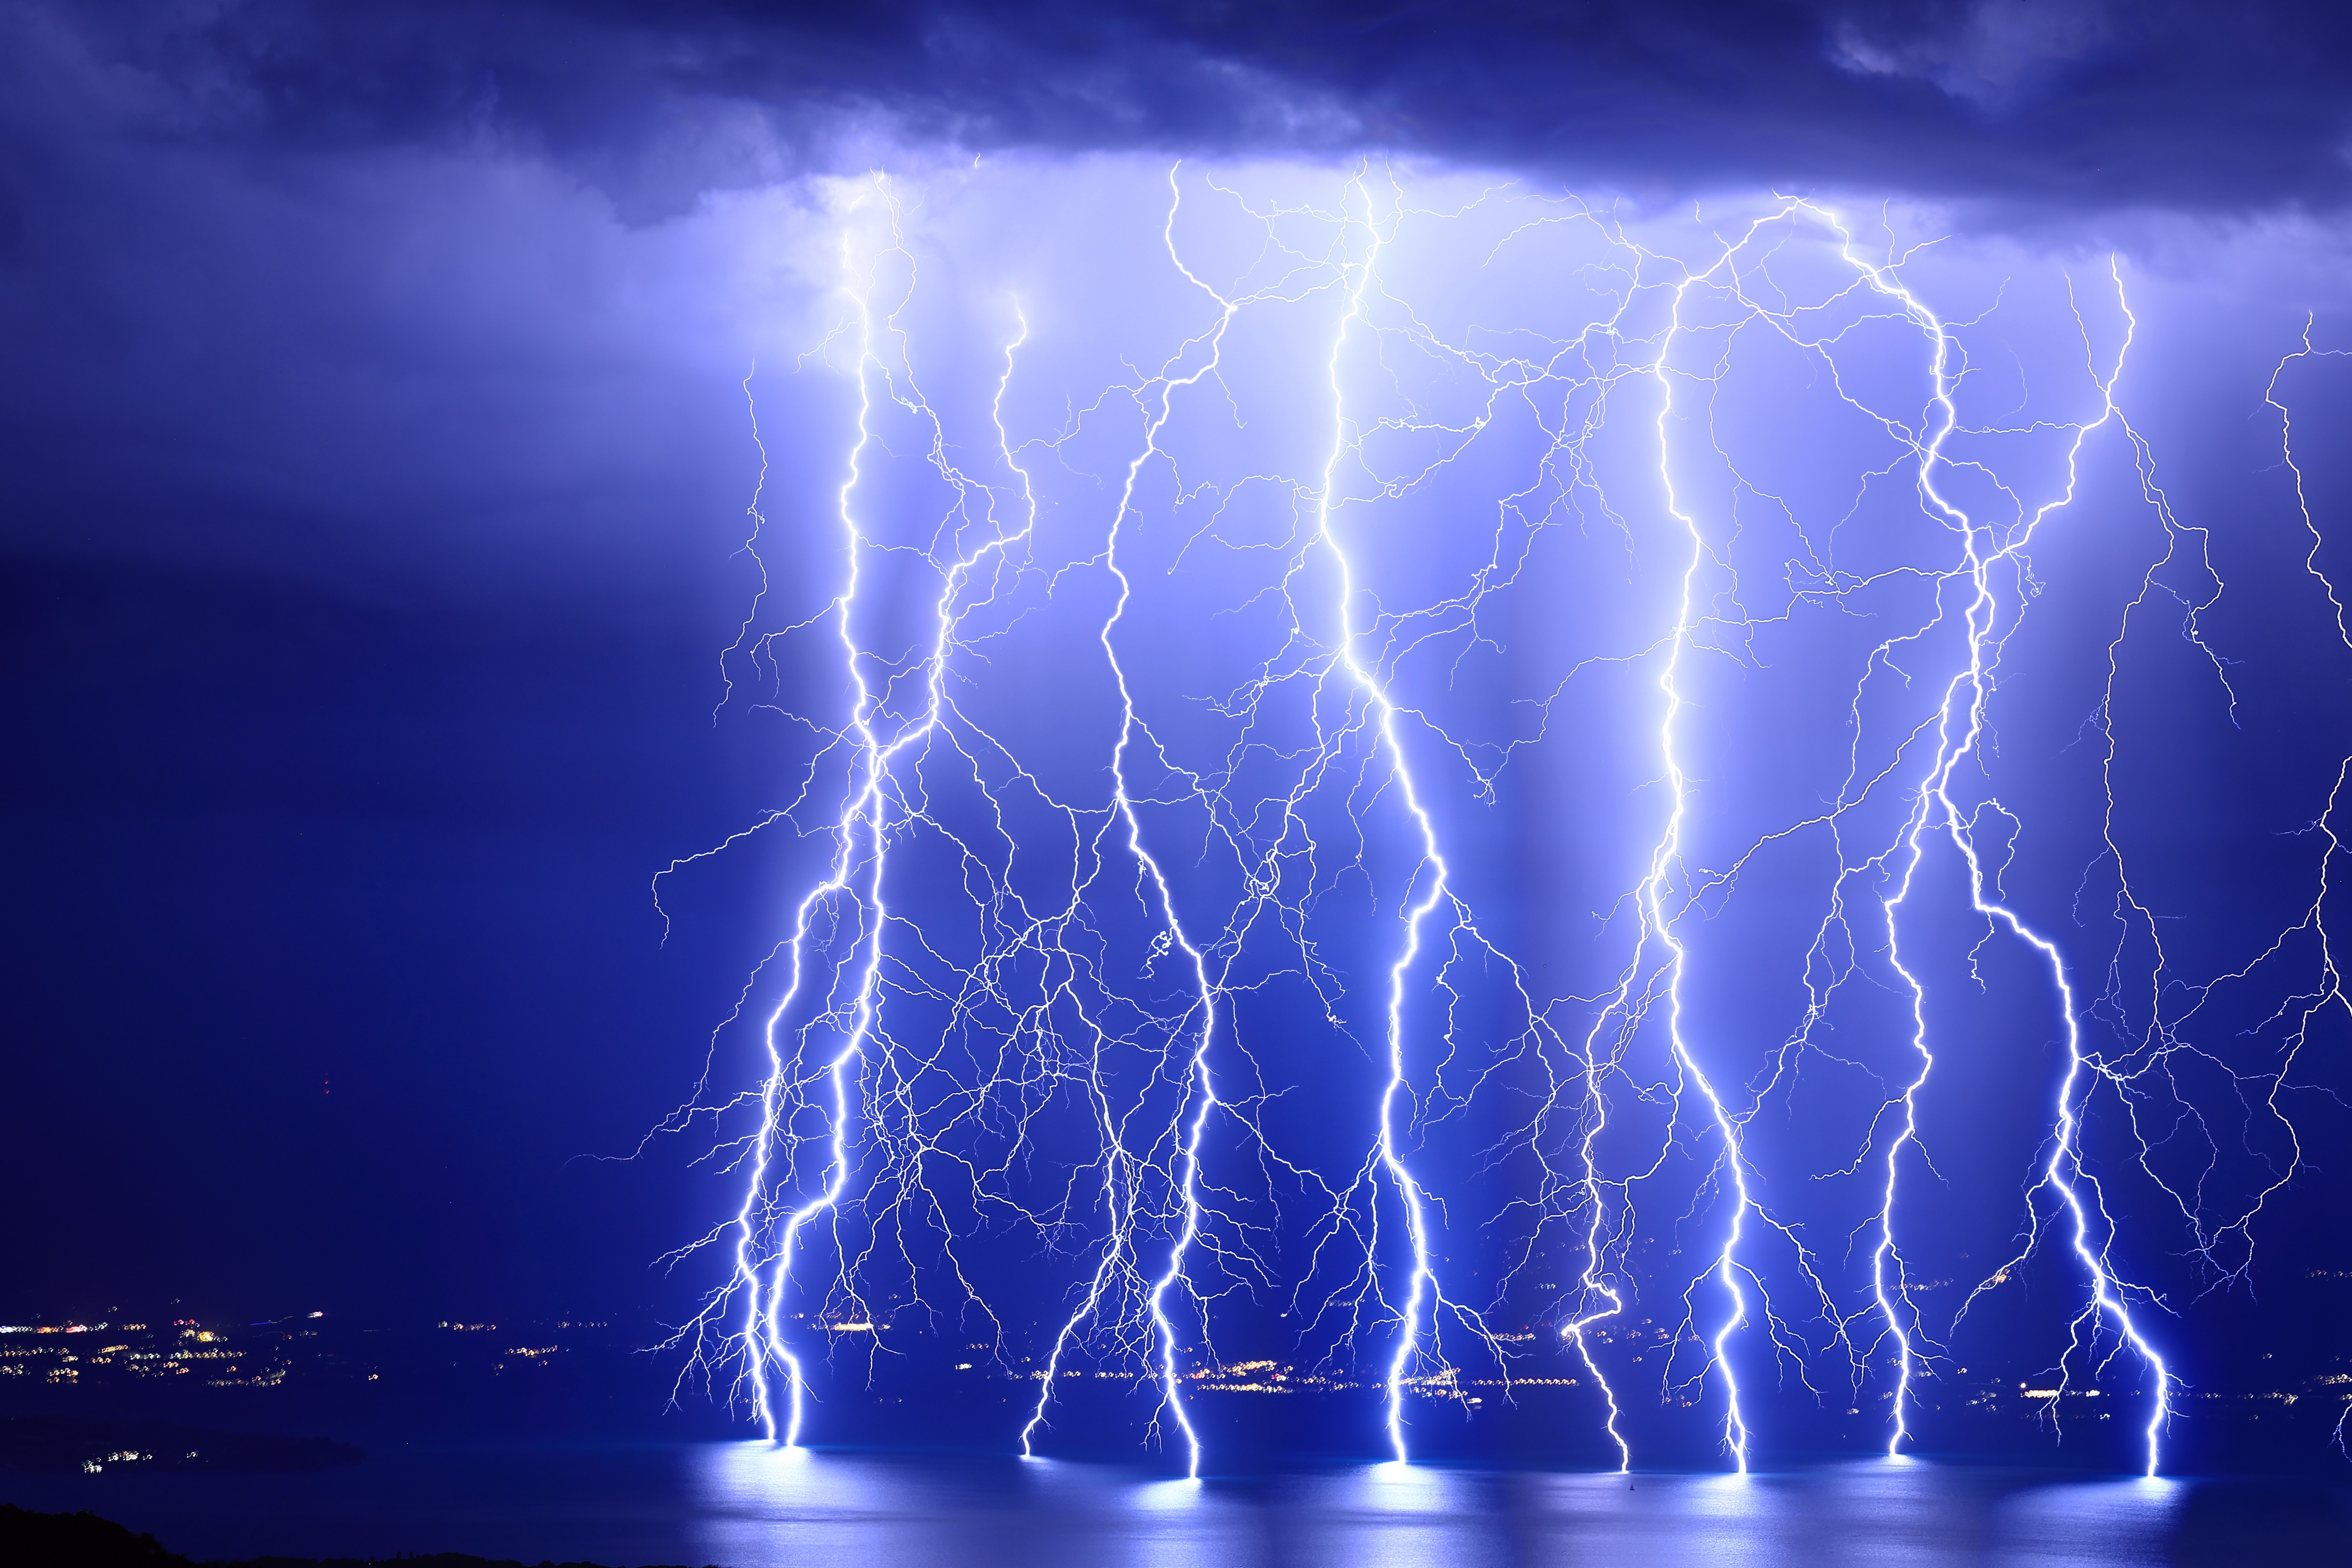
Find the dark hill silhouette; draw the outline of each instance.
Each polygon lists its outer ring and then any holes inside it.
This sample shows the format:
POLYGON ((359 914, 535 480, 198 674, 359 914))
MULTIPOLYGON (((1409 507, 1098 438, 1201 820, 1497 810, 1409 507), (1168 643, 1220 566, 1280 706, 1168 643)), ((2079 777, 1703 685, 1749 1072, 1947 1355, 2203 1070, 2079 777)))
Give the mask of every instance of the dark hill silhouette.
MULTIPOLYGON (((315 1559, 272 1557, 202 1564, 168 1550, 149 1534, 138 1533, 89 1511, 50 1514, 0 1504, 0 1560, 16 1568, 373 1568, 396 1562, 400 1568, 532 1568, 513 1560, 491 1559, 453 1552, 403 1556, 397 1559, 357 1558, 315 1559)), ((588 1563, 541 1563, 534 1568, 601 1568, 588 1563)))

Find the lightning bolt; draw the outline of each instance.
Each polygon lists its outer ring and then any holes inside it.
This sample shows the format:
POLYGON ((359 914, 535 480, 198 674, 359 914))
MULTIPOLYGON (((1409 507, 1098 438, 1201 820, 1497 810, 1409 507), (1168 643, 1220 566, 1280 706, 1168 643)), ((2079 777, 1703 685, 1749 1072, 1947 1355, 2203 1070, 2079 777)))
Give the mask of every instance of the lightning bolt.
MULTIPOLYGON (((2064 1030, 2065 1070, 2057 1089, 2053 1131, 2040 1180, 2028 1193, 2029 1206, 2042 1190, 2055 1193, 2070 1221, 2068 1244, 2091 1284, 2090 1301, 2072 1322, 2073 1346, 2080 1346, 2083 1332, 2110 1326, 2153 1372, 2156 1388, 2144 1434, 2147 1474, 2154 1475, 2159 1460, 2158 1435, 2169 1415, 2173 1375, 2133 1314, 2129 1298, 2138 1291, 2117 1273, 2110 1258, 2116 1228, 2098 1181, 2086 1168, 2081 1143, 2081 1100, 2094 1068, 2085 1050, 2075 990, 2060 948, 1991 892, 1972 816, 1964 816, 1950 796, 1951 766, 1939 769, 1932 793, 1937 821, 1966 862, 1972 906, 1979 915, 2005 929, 2037 954, 2060 1001, 2064 1030)), ((1953 752, 1953 764, 1977 748, 1982 739, 1999 609, 1988 574, 1992 566, 2021 555, 2043 521, 2076 496, 2082 447, 2092 432, 2120 416, 2113 395, 2137 327, 2126 303, 2122 304, 2127 329, 2112 370, 2103 380, 2099 415, 2078 427, 2067 454, 2065 490, 1991 549, 1980 549, 1974 527, 1968 534, 1970 578, 1978 586, 1969 611, 1970 659, 1961 689, 1967 694, 1961 738, 1953 752)), ((2040 1240, 2041 1211, 2031 1205, 2025 1247, 1991 1277, 1998 1279, 2024 1262, 2040 1240)), ((2112 272, 2121 304, 2123 291, 2120 271, 2112 272)), ((1985 809, 2005 816, 1996 800, 1985 809)))
MULTIPOLYGON (((1216 304, 1215 325, 1180 349, 1178 358, 1206 346, 1196 369, 1178 374, 1173 361, 1150 384, 1158 405, 1145 426, 1143 444, 1129 464, 1100 560, 1117 586, 1116 598, 1097 638, 1116 684, 1119 704, 1118 733, 1110 759, 1114 807, 1126 848, 1150 883, 1156 917, 1189 972, 1198 1019, 1185 1072, 1192 1102, 1184 1114, 1179 1182, 1181 1221, 1164 1268, 1149 1286, 1148 1310, 1157 1342, 1162 1409, 1175 1421, 1186 1447, 1188 1479, 1198 1479, 1202 1455, 1199 1436, 1184 1405, 1178 1362, 1179 1331, 1168 1313, 1170 1297, 1184 1289, 1184 1261, 1200 1231, 1200 1155, 1202 1134, 1217 1102, 1209 1062, 1216 1022, 1216 996, 1205 955, 1184 931, 1166 872, 1147 847, 1127 769, 1127 758, 1139 733, 1135 699, 1114 637, 1133 598, 1133 583, 1118 559, 1121 532, 1133 520, 1138 480, 1153 459, 1164 458, 1158 442, 1171 415, 1176 395, 1216 374, 1223 342, 1239 307, 1183 268, 1173 236, 1182 194, 1174 168, 1169 172, 1170 205, 1162 234, 1171 261, 1216 304)), ((1056 1337, 1037 1405, 1021 1437, 1025 1456, 1043 1420, 1062 1356, 1083 1323, 1099 1310, 1104 1273, 1098 1270, 1087 1293, 1056 1337)))
MULTIPOLYGON (((877 177, 842 206, 843 319, 822 354, 846 360, 856 416, 831 510, 845 575, 818 612, 767 633, 768 574, 726 660, 781 684, 780 640, 829 630, 845 716, 814 737, 795 798, 663 877, 783 824, 824 851, 743 1001, 772 983, 757 1090, 683 1113, 752 1119, 721 1151, 743 1194, 706 1245, 728 1248, 729 1278, 677 1341, 703 1371, 734 1356, 762 1430, 789 1447, 807 1438, 816 1336, 956 1316, 994 1370, 1036 1379, 1018 1445, 1037 1455, 1067 1378, 1125 1376, 1193 1480, 1207 1462, 1192 1384, 1213 1373, 1224 1303, 1282 1305, 1318 1386, 1378 1388, 1384 1449, 1407 1462, 1414 1397, 1479 1404, 1454 1354, 1467 1343, 1507 1399, 1526 1356, 1505 1315, 1539 1326, 1599 1400, 1601 1435, 1630 1470, 1630 1359, 1663 1351, 1662 1402, 1702 1409, 1734 1471, 1757 1462, 1765 1359, 1811 1394, 1886 1386, 1885 1454, 1916 1445, 1923 1391, 1970 1309, 2053 1243, 2083 1282, 2058 1371, 2134 1358, 2154 1385, 2140 1443, 2151 1475, 2179 1383, 2152 1326, 2167 1298, 2134 1279, 2108 1186, 2127 1170, 2168 1194, 2215 1280, 2243 1278, 2257 1217, 2302 1162, 2284 1097, 2315 1017, 2347 1005, 2325 921, 2346 761, 2318 817, 2319 887, 2299 922, 2239 970, 2180 984, 2126 856, 2116 713, 2130 629, 2167 595, 2233 706, 2229 670, 2200 621, 2222 593, 2205 530, 2182 522, 2116 393, 2138 331, 2118 261, 2107 266, 2120 341, 2105 355, 2068 283, 2090 404, 2077 417, 1971 420, 1972 333, 1916 280, 1923 247, 1876 253, 1838 211, 1787 197, 1672 247, 1572 199, 1538 206, 1486 256, 1571 225, 1596 246, 1591 319, 1542 331, 1435 324, 1411 237, 1472 226, 1531 198, 1497 185, 1442 211, 1413 205, 1393 171, 1354 170, 1334 206, 1260 201, 1170 168, 1158 246, 1186 301, 1171 338, 1043 436, 1007 412, 1034 334, 1015 305, 982 422, 925 395, 915 370, 919 251, 898 186, 877 177), (2117 945, 2088 958, 2005 885, 2030 814, 1993 754, 2003 666, 2038 587, 2031 551, 2082 493, 2090 442, 2121 439, 2163 540, 2114 629, 2095 717, 2117 945), (1966 908, 1971 980, 1994 944, 2021 955, 2059 1025, 2058 1057, 2016 1247, 1937 1330, 1922 1310, 1906 1193, 1933 1165, 1923 1116, 1956 1054, 1934 1005, 1939 925, 1966 908), (1648 757, 1653 773, 1587 954, 1522 952, 1474 909, 1503 878, 1473 849, 1520 752, 1549 740, 1573 683, 1606 678, 1639 691, 1641 718, 1569 742, 1648 757), (1813 613, 1872 627, 1856 655, 1799 653, 1846 711, 1844 777, 1789 813, 1723 779, 1714 671, 1766 669, 1766 644, 1813 613), (1656 603, 1545 676, 1502 724, 1478 712, 1477 670, 1507 664, 1509 605, 1548 590, 1531 540, 1570 525, 1657 568, 1656 603), (1743 468, 1723 427, 1752 364, 1799 363, 1874 446, 1845 514, 1818 520, 1743 468), (1715 939, 1743 885, 1824 844, 1805 873, 1792 1024, 1724 1023, 1712 996, 1744 955, 1715 939), (1159 707, 1171 633, 1152 617, 1196 548, 1249 563, 1232 603, 1239 685, 1159 707), (1486 557, 1413 583, 1382 522, 1522 452, 1533 475, 1497 485, 1486 557), (1076 770, 993 715, 992 685, 1024 638, 1064 637, 1076 770), (1275 1130, 1291 1099, 1255 1042, 1283 1029, 1278 984, 1328 1031, 1302 1087, 1358 1141, 1335 1160, 1294 1154, 1275 1130), (2222 1139, 2186 1078, 2203 1065, 2255 1100, 2287 1146, 2248 1192, 2225 1199, 2212 1176, 2222 1139), (2283 983, 2281 1062, 2245 1072, 2200 1036, 2220 994, 2257 986, 2308 950, 2317 978, 2283 983), (1796 1121, 1814 1067, 1872 1085, 1811 1142, 1843 1152, 1789 1197, 1767 1112, 1796 1121), (1069 1276, 1030 1359, 984 1283, 1015 1239, 1069 1276), (1681 1321, 1637 1320, 1651 1195, 1694 1178, 1673 1237, 1702 1255, 1657 1288, 1681 1321), (1314 418, 1252 403, 1270 342, 1311 342, 1314 418), (2103 1166, 2084 1136, 2103 1096, 2123 1111, 2136 1158, 2103 1166), (2001 440, 2054 453, 2056 478, 2017 483, 1988 457, 2001 440), (1874 486, 1910 499, 1851 568, 1840 535, 1874 520, 1874 486), (1248 444, 1285 419, 1318 433, 1288 467, 1248 444), (2184 1179, 2175 1142, 2138 1120, 2178 1113, 2210 1152, 2184 1179), (1263 539, 1229 540, 1251 496, 1278 499, 1263 539), (1519 1293, 1565 1256, 1570 1289, 1535 1309, 1519 1293), (1453 1247, 1501 1253, 1482 1301, 1453 1247), (1771 528, 1789 542, 1775 585, 1748 566, 1771 528), (1599 970, 1582 987, 1538 977, 1551 960, 1599 970), (1846 1258, 1811 1238, 1822 1213, 1845 1229, 1846 1258), (1473 1189, 1502 1193, 1493 1215, 1456 1216, 1473 1189), (1228 223, 1196 254, 1179 225, 1228 223), (953 1285, 952 1308, 923 1294, 935 1266, 953 1285)), ((2352 651, 2279 388, 2308 329, 2265 393, 2339 639, 2352 651)))
MULTIPOLYGON (((1388 970, 1385 1011, 1386 1080, 1381 1089, 1377 1124, 1378 1162, 1403 1213, 1411 1258, 1396 1343, 1386 1368, 1386 1426, 1389 1447, 1398 1463, 1408 1460, 1404 1409, 1408 1376, 1420 1356, 1423 1317, 1447 1305, 1432 1266, 1424 1191, 1403 1158, 1401 1101, 1409 1101, 1407 1037, 1408 979, 1422 953, 1423 924, 1447 899, 1447 868, 1433 818, 1417 788, 1398 729, 1399 706, 1360 655, 1354 619, 1358 593, 1354 567, 1332 521, 1339 500, 1339 468, 1349 446, 1349 416, 1339 364, 1352 329, 1363 319, 1365 292, 1372 284, 1381 247, 1381 228, 1367 213, 1371 237, 1360 260, 1349 263, 1348 306, 1334 337, 1328 377, 1334 414, 1334 437, 1316 500, 1317 539, 1338 563, 1335 618, 1339 630, 1339 663, 1366 702, 1391 772, 1418 832, 1421 858, 1407 884, 1421 890, 1406 894, 1402 942, 1388 970)), ((1370 193, 1360 174, 1349 186, 1355 197, 1370 205, 1370 193)))

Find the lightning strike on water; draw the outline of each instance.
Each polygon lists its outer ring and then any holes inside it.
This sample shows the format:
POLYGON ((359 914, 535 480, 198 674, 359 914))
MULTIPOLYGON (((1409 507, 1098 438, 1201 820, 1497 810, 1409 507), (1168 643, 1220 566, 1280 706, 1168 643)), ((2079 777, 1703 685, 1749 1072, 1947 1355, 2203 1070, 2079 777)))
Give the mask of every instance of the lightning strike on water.
MULTIPOLYGON (((1037 1382, 1013 1442, 1034 1456, 1099 1379, 1192 1479, 1215 1461, 1205 1394, 1234 1387, 1377 1398, 1381 1445, 1400 1463, 1528 1380, 1575 1387, 1596 1441, 1622 1470, 1687 1410, 1744 1475, 1796 1405, 1861 1419, 1889 1457, 1916 1447, 1960 1335, 2053 1253, 2073 1270, 2054 1337, 2058 1400, 2137 1373, 2138 1461, 2153 1475, 2182 1383, 2168 1339, 2176 1296, 2242 1283, 2263 1207, 2301 1169, 2296 1067, 2322 1016, 2350 1016, 2326 921, 2346 756, 2311 821, 2317 888, 2294 924, 2204 981, 2185 979, 2141 867, 2134 627, 2168 605, 2231 723, 2240 695, 2210 627, 2223 595, 2210 530, 2180 518, 2123 395, 2139 324, 2115 259, 2079 297, 2072 274, 1990 279, 1808 199, 1775 198, 1720 226, 1442 180, 1435 200, 1391 171, 1155 171, 1151 202, 1097 168, 1085 222, 1100 260, 939 237, 1044 187, 980 169, 833 189, 839 307, 804 363, 841 372, 851 406, 830 499, 840 578, 821 604, 769 564, 771 451, 752 508, 759 593, 725 661, 723 702, 796 715, 804 759, 789 801, 662 876, 796 837, 792 918, 718 1038, 764 995, 756 1089, 691 1100, 667 1126, 710 1116, 740 1202, 704 1242, 730 1258, 726 1280, 678 1337, 690 1373, 729 1376, 773 1440, 799 1446, 848 1352, 875 1370, 926 1333, 976 1358, 956 1371, 1037 1382), (2142 558, 2089 660, 2027 616, 2070 534, 2154 526, 2142 558), (2058 677, 2090 689, 2097 788, 2077 802, 2030 737, 2058 677), (2161 1197, 2199 1277, 2159 1290, 2168 1236, 2120 1218, 2116 1184, 2161 1197), (2049 1088, 2029 1123, 1989 1121, 1965 1086, 2001 1071, 2049 1088), (1928 1307, 1971 1225, 2000 1262, 1941 1320, 1928 1307), (2080 841, 2072 930, 2046 873, 2080 841), (834 672, 797 651, 830 627, 834 672)), ((2337 641, 2352 652, 2280 388, 2310 331, 2264 389, 2337 641)))

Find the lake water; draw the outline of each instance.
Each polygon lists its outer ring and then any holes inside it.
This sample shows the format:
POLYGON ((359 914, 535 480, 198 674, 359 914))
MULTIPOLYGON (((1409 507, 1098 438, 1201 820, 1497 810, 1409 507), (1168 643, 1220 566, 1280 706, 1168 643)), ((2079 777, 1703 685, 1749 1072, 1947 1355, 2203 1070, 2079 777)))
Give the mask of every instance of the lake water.
POLYGON ((854 1563, 858 1568, 1482 1568, 1554 1563, 1583 1568, 1942 1568, 1947 1565, 2352 1564, 2352 1498, 2324 1482, 2087 1479, 1918 1463, 1862 1463, 1759 1477, 1558 1474, 1381 1466, 1191 1485, 1108 1466, 778 1451, 754 1442, 660 1447, 380 1451, 358 1468, 308 1476, 107 1475, 0 1478, 0 1500, 47 1510, 92 1508, 191 1556, 354 1555, 452 1550, 496 1557, 784 1568, 854 1563))

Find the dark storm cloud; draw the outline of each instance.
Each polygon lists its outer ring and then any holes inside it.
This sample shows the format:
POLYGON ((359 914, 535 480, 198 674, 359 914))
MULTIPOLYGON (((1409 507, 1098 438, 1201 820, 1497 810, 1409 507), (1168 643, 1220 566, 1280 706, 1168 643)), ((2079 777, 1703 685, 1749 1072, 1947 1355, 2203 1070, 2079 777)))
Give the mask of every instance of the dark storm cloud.
POLYGON ((140 112, 162 134, 317 146, 490 137, 559 158, 643 217, 687 206, 697 192, 864 157, 857 132, 961 147, 1339 152, 1374 147, 1525 168, 1623 187, 1818 183, 2067 209, 2152 205, 2221 211, 2340 205, 2352 187, 2347 155, 2352 28, 2339 6, 2070 0, 1673 0, 1649 5, 1349 0, 826 5, 597 0, 488 6, 426 0, 362 5, 261 2, 121 9, 88 24, 94 51, 152 83, 140 112))

